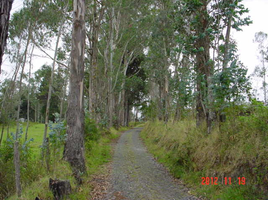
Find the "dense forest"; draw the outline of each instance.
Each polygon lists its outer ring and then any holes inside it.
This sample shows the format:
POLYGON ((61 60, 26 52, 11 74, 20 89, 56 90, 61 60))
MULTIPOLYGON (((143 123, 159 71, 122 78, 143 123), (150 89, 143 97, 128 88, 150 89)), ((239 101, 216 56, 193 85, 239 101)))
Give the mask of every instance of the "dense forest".
POLYGON ((183 180, 188 187, 193 188, 192 194, 201 198, 214 199, 264 199, 268 192, 268 134, 268 120, 266 67, 268 60, 267 33, 256 31, 254 41, 258 46, 260 66, 256 67, 254 74, 262 80, 263 101, 258 101, 253 92, 246 64, 239 59, 237 43, 231 34, 253 23, 248 15, 249 11, 243 4, 243 0, 77 0, 24 0, 21 8, 11 15, 12 0, 0 0, 1 11, 0 38, 1 45, 0 58, 0 107, 0 199, 33 199, 38 196, 42 199, 53 199, 48 187, 48 178, 70 180, 74 189, 68 198, 73 199, 91 199, 92 189, 87 184, 102 165, 112 159, 111 142, 120 136, 120 132, 137 125, 142 126, 141 137, 148 149, 174 176, 183 180), (202 177, 230 177, 234 180, 240 179, 238 184, 219 186, 204 182, 208 187, 202 186, 202 177), (2 55, 13 64, 14 68, 8 70, 2 55), (40 58, 40 67, 35 66, 35 58, 40 58), (12 76, 5 78, 5 71, 12 71, 12 76), (240 184, 242 176, 245 184, 240 184))

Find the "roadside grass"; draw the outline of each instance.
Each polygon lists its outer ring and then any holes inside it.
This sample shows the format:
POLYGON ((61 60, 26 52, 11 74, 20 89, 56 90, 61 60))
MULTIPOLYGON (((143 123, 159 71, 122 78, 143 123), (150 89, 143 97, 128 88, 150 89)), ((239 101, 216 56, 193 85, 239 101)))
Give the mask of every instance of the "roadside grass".
MULTIPOLYGON (((184 120, 176 123, 170 122, 166 124, 160 121, 148 122, 142 131, 141 136, 149 151, 156 157, 158 161, 166 166, 175 177, 182 179, 187 186, 191 188, 191 193, 199 197, 200 196, 210 199, 220 199, 222 200, 237 199, 241 200, 246 199, 265 199, 267 190, 265 187, 267 184, 268 168, 267 149, 266 142, 262 136, 254 134, 248 135, 247 131, 241 131, 233 134, 232 129, 237 128, 230 125, 233 124, 228 122, 222 128, 222 132, 216 129, 209 135, 205 134, 205 129, 195 129, 195 120, 184 120), (202 185, 202 177, 218 178, 217 185, 211 185, 211 180, 209 185, 202 185), (238 177, 246 177, 246 184, 244 185, 238 183, 238 177), (232 177, 231 185, 225 185, 224 177, 232 177)), ((246 124, 241 125, 246 127, 246 124)))
MULTIPOLYGON (((121 131, 122 132, 129 129, 128 127, 120 127, 119 131, 113 128, 112 128, 104 133, 102 133, 100 139, 96 141, 89 141, 85 143, 86 151, 86 155, 87 175, 83 175, 83 184, 77 187, 76 181, 72 175, 72 171, 68 163, 63 160, 58 156, 54 160, 52 157, 52 163, 57 163, 52 167, 50 172, 46 171, 42 166, 40 161, 36 158, 36 164, 35 168, 38 168, 38 165, 40 165, 39 175, 37 180, 28 185, 22 185, 23 189, 21 198, 18 198, 15 194, 7 199, 11 200, 15 200, 19 199, 28 200, 34 199, 36 197, 47 200, 54 199, 53 195, 48 186, 49 178, 56 179, 65 180, 69 180, 71 184, 72 190, 72 194, 68 197, 71 199, 79 199, 83 200, 90 199, 90 194, 92 189, 89 184, 92 176, 91 175, 95 174, 102 173, 102 165, 110 161, 112 157, 111 152, 111 147, 110 143, 121 135, 121 131)), ((41 134, 41 138, 38 133, 44 132, 43 131, 44 124, 33 124, 29 129, 29 137, 38 138, 35 144, 31 146, 34 151, 40 152, 39 147, 42 143, 42 134, 41 134)))

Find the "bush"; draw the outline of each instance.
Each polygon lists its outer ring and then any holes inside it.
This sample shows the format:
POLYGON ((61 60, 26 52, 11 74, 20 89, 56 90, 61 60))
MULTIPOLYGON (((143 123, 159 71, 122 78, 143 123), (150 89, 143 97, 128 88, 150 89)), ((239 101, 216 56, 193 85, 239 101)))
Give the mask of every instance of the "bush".
MULTIPOLYGON (((10 195, 15 192, 15 172, 13 159, 14 155, 14 140, 12 137, 3 142, 4 143, 0 147, 0 199, 4 199, 10 195)), ((20 160, 21 182, 23 186, 28 185, 35 180, 42 174, 42 170, 37 166, 40 166, 40 163, 33 159, 33 153, 30 148, 29 144, 32 140, 31 138, 29 141, 23 142, 20 140, 19 150, 20 154, 20 160)), ((19 134, 22 135, 22 130, 19 134)), ((13 132, 12 134, 13 138, 14 136, 13 132)))
POLYGON ((100 139, 101 135, 99 130, 94 120, 91 119, 87 117, 85 119, 85 128, 84 132, 85 136, 85 140, 86 142, 89 141, 98 141, 100 139))

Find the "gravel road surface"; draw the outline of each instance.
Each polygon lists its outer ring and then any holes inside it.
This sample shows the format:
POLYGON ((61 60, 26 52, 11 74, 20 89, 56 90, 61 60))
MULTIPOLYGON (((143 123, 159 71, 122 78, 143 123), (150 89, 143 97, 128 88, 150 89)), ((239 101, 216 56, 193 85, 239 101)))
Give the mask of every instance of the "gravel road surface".
POLYGON ((144 145, 139 137, 139 134, 142 128, 134 128, 122 134, 115 147, 111 173, 111 178, 110 182, 111 188, 107 191, 106 200, 118 200, 122 199, 139 200, 197 200, 198 198, 189 195, 187 189, 181 185, 175 182, 173 178, 162 165, 156 162, 152 155, 148 153, 144 145))

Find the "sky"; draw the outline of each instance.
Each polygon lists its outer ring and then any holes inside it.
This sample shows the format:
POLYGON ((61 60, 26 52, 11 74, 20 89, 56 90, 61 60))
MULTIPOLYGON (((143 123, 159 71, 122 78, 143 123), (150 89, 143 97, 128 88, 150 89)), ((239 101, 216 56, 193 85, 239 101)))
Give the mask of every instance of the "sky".
MULTIPOLYGON (((249 13, 245 15, 250 16, 254 23, 246 27, 242 27, 243 31, 236 32, 235 30, 232 30, 231 34, 233 38, 237 41, 239 57, 240 59, 248 69, 248 75, 251 75, 253 72, 255 67, 261 63, 258 59, 258 48, 257 50, 258 45, 255 43, 253 41, 255 33, 260 31, 268 33, 268 26, 266 22, 268 18, 268 0, 243 0, 243 4, 244 4, 246 8, 249 8, 249 13)), ((11 77, 13 72, 13 71, 9 69, 14 69, 15 64, 11 64, 4 56, 4 61, 2 65, 2 69, 7 73, 2 73, 0 76, 0 83, 6 76, 11 77)), ((35 71, 39 68, 44 64, 50 64, 53 62, 49 59, 46 59, 38 57, 33 58, 33 70, 35 71)), ((258 97, 261 101, 263 98, 262 91, 260 90, 261 84, 260 79, 254 78, 252 80, 253 84, 253 88, 258 89, 258 97)), ((23 0, 14 0, 11 13, 13 13, 21 8, 23 4, 23 0)), ((35 54, 43 55, 43 53, 39 51, 35 50, 35 54)), ((53 52, 49 53, 53 56, 53 52)))
MULTIPOLYGON (((258 44, 254 43, 253 40, 256 32, 261 31, 268 34, 268 27, 267 23, 268 15, 268 0, 244 0, 243 3, 247 9, 248 7, 250 12, 246 15, 249 15, 253 21, 253 24, 242 28, 244 30, 239 32, 235 32, 232 34, 233 38, 237 41, 239 57, 240 59, 248 69, 248 75, 251 75, 254 71, 255 67, 260 64, 258 57, 258 44)), ((263 100, 263 91, 260 90, 262 83, 259 78, 251 78, 253 88, 257 90, 257 97, 259 100, 263 100)))

